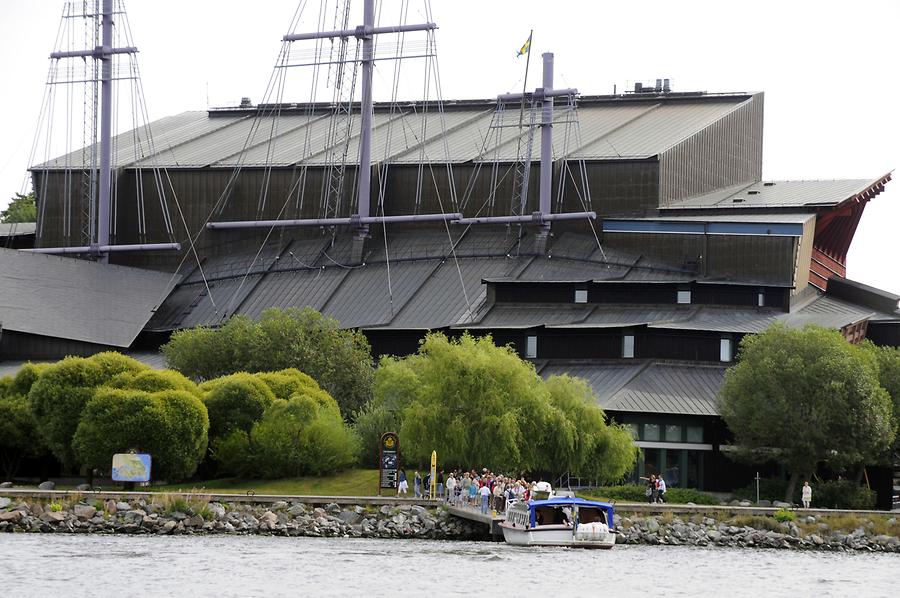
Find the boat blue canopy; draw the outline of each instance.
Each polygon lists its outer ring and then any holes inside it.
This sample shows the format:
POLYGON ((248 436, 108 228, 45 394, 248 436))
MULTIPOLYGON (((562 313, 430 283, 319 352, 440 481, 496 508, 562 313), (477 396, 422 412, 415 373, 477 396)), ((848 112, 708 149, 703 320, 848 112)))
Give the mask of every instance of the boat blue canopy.
POLYGON ((549 507, 553 508, 562 507, 585 507, 599 509, 603 509, 606 513, 607 524, 611 530, 614 528, 614 509, 611 503, 596 501, 592 501, 576 497, 558 497, 545 500, 536 500, 528 502, 529 508, 530 524, 533 528, 536 524, 536 509, 542 507, 549 507))

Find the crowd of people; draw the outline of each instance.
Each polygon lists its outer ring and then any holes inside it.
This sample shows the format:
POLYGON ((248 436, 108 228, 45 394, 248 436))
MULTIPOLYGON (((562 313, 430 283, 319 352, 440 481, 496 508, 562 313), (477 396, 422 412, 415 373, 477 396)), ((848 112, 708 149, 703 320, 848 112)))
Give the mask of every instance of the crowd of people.
MULTIPOLYGON (((454 505, 468 505, 480 508, 481 512, 503 511, 510 500, 529 500, 534 483, 528 481, 523 477, 517 478, 493 473, 484 467, 480 473, 473 469, 469 471, 455 470, 445 476, 444 470, 437 471, 435 483, 436 498, 444 500, 454 505)), ((431 481, 429 472, 424 478, 415 470, 413 480, 413 497, 421 498, 430 491, 431 481)), ((407 474, 401 469, 399 473, 398 496, 408 495, 409 485, 407 474)))

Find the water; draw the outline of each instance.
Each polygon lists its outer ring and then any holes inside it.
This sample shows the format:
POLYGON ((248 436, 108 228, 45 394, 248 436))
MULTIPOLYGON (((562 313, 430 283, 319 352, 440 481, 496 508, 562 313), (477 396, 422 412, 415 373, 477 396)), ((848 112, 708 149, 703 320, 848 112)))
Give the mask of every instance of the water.
POLYGON ((808 552, 715 548, 618 546, 608 551, 576 549, 511 547, 503 543, 329 538, 295 538, 244 536, 131 536, 0 534, 0 595, 12 597, 139 595, 143 597, 356 596, 367 589, 400 596, 494 595, 499 596, 651 596, 655 597, 708 596, 735 598, 765 596, 870 598, 897 596, 896 577, 900 567, 900 555, 808 552))

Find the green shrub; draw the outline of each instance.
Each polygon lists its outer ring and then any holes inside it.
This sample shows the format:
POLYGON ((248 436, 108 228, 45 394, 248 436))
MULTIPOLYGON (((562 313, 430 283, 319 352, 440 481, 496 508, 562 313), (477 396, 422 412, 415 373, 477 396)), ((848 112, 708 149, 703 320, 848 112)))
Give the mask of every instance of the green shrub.
POLYGON ((322 406, 315 398, 305 395, 296 394, 288 401, 276 401, 266 411, 261 421, 254 425, 250 435, 250 447, 254 468, 253 475, 260 477, 291 477, 310 474, 317 475, 343 470, 354 464, 359 453, 359 441, 356 435, 343 421, 336 403, 331 407, 322 406))
POLYGON ((217 473, 221 475, 228 475, 240 477, 254 477, 253 455, 250 449, 250 442, 248 433, 241 429, 235 429, 220 436, 212 438, 210 442, 210 454, 212 458, 218 465, 217 473))
MULTIPOLYGON (((874 509, 876 493, 848 480, 836 480, 812 483, 813 495, 812 507, 817 508, 866 509, 874 509)), ((781 479, 761 479, 760 484, 760 499, 775 501, 783 501, 788 482, 781 479)), ((735 498, 752 501, 756 501, 756 487, 755 482, 747 486, 734 491, 735 498)), ((802 484, 798 483, 795 488, 791 503, 800 504, 801 498, 802 484)))
POLYGON ((392 431, 397 432, 400 428, 400 423, 396 411, 390 409, 384 405, 376 405, 375 401, 370 401, 356 415, 353 427, 361 441, 360 463, 367 467, 378 467, 380 455, 380 444, 381 436, 386 432, 392 431))
POLYGON ((14 377, 7 375, 0 378, 0 398, 6 395, 9 391, 13 384, 13 378, 14 377))
POLYGON ((197 395, 202 393, 196 384, 178 372, 171 370, 156 370, 148 369, 143 371, 133 372, 123 372, 112 378, 106 386, 113 388, 140 390, 151 393, 166 390, 182 390, 197 395))
POLYGON ((830 508, 860 510, 867 510, 874 509, 876 501, 876 493, 849 480, 836 480, 813 484, 812 504, 813 508, 830 508))
POLYGON ((34 383, 38 378, 40 374, 48 368, 51 364, 36 364, 29 362, 21 367, 13 378, 11 387, 8 392, 27 396, 34 383))
POLYGON ((105 382, 122 373, 127 372, 135 373, 149 369, 149 366, 132 358, 117 352, 110 351, 95 354, 87 359, 99 366, 101 379, 105 382))
POLYGON ((780 509, 772 514, 773 518, 779 522, 783 522, 794 521, 796 518, 796 514, 792 511, 784 509, 780 509))
POLYGON ((288 400, 294 393, 309 391, 314 389, 319 390, 320 386, 313 378, 306 374, 295 368, 289 368, 272 372, 261 372, 254 375, 266 384, 277 399, 288 400))
POLYGON ((207 448, 208 419, 206 410, 199 398, 185 391, 169 390, 153 393, 143 391, 102 388, 86 405, 73 440, 75 451, 83 464, 108 471, 114 454, 134 450, 151 454, 154 479, 181 479, 192 475, 207 448))
POLYGON ((4 478, 10 480, 16 475, 22 458, 41 456, 47 452, 47 448, 37 433, 37 423, 25 397, 20 394, 10 393, 4 395, 0 394, 0 463, 3 469, 4 478))
MULTIPOLYGON (((629 484, 631 485, 609 486, 593 488, 588 492, 589 495, 609 500, 628 502, 647 502, 648 498, 645 493, 648 486, 629 484)), ((683 504, 690 502, 700 505, 717 505, 721 503, 716 497, 698 490, 689 488, 678 488, 670 487, 665 494, 666 503, 683 504)))
POLYGON ((209 415, 211 438, 219 437, 234 429, 239 429, 249 432, 255 422, 259 421, 265 411, 275 400, 275 396, 266 384, 252 374, 243 372, 211 380, 201 385, 201 389, 207 393, 204 399, 209 415))
POLYGON ((65 467, 72 467, 76 462, 76 457, 72 449, 72 440, 84 407, 93 396, 95 387, 103 383, 104 370, 94 361, 77 357, 67 357, 61 361, 44 369, 31 387, 28 397, 30 406, 37 422, 39 432, 52 452, 62 463, 65 467))

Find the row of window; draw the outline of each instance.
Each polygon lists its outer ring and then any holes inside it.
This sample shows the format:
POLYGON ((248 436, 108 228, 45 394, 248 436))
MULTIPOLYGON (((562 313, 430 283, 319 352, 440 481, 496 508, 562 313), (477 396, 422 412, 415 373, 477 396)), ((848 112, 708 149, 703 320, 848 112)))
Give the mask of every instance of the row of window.
MULTIPOLYGON (((632 334, 627 334, 623 336, 621 357, 627 359, 633 359, 635 348, 635 336, 632 334)), ((729 338, 720 339, 720 362, 731 362, 733 358, 733 341, 729 338)), ((527 336, 526 343, 525 358, 537 358, 537 336, 527 336)))
MULTIPOLYGON (((692 290, 677 290, 676 299, 677 304, 692 304, 692 290)), ((574 290, 574 303, 587 303, 588 299, 588 290, 574 290)), ((765 294, 761 291, 757 292, 758 304, 759 307, 765 307, 765 294)))
POLYGON ((630 428, 635 439, 645 441, 684 442, 698 444, 702 444, 704 436, 702 426, 698 426, 688 425, 684 426, 675 424, 630 423, 626 425, 630 428))

